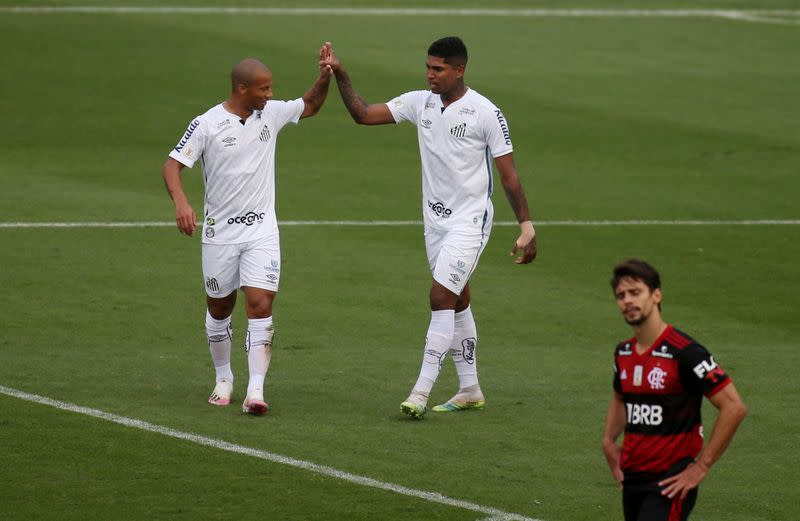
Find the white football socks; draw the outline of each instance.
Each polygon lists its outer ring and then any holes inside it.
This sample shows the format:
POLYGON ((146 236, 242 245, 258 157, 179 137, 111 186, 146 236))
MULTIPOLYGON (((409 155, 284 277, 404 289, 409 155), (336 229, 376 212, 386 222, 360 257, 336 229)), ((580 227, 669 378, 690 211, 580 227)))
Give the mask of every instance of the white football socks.
POLYGON ((422 365, 418 379, 414 386, 412 394, 427 397, 431 390, 440 371, 443 358, 450 348, 454 331, 454 310, 440 310, 432 312, 429 328, 427 333, 422 365))
POLYGON ((233 383, 233 375, 230 364, 232 332, 230 316, 221 320, 214 319, 207 310, 206 317, 206 330, 210 352, 215 369, 216 375, 216 383, 223 379, 233 383))
POLYGON ((263 400, 264 381, 270 364, 273 338, 274 334, 273 321, 271 316, 266 318, 256 319, 248 319, 248 330, 245 346, 248 353, 249 381, 247 394, 248 398, 255 398, 263 400))
POLYGON ((454 334, 451 349, 451 354, 460 382, 460 389, 463 390, 478 385, 476 349, 477 347, 477 330, 471 310, 469 306, 466 309, 455 314, 454 329, 454 334))

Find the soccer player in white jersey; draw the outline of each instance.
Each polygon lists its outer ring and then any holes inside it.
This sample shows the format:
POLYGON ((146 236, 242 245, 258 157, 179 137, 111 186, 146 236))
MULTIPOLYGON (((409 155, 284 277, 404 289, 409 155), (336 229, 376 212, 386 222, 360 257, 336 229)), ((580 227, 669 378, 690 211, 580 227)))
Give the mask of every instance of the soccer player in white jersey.
POLYGON ((460 380, 460 389, 450 400, 433 408, 437 412, 457 411, 484 408, 485 400, 478 381, 476 360, 477 332, 471 309, 469 280, 488 241, 492 226, 492 158, 497 167, 504 190, 520 226, 520 234, 513 247, 512 254, 522 251, 516 259, 517 264, 529 264, 536 256, 536 238, 525 195, 515 168, 507 123, 501 111, 489 100, 465 85, 464 76, 468 55, 464 44, 459 37, 445 37, 430 45, 426 62, 429 91, 406 92, 387 103, 368 104, 357 94, 344 68, 331 49, 320 64, 333 69, 344 104, 358 124, 377 125, 409 121, 417 126, 422 170, 422 202, 426 250, 433 279, 430 294, 431 319, 427 333, 421 370, 411 393, 401 405, 401 410, 413 418, 422 418, 426 412, 428 398, 446 354, 450 351, 460 380))
POLYGON ((248 324, 245 347, 248 354, 249 382, 242 411, 260 416, 270 408, 264 398, 264 384, 270 361, 274 331, 272 306, 278 289, 281 270, 279 236, 274 204, 275 192, 275 152, 278 133, 286 125, 317 114, 326 98, 332 73, 330 67, 322 65, 327 47, 320 49, 320 76, 302 97, 291 101, 272 100, 273 73, 262 63, 252 58, 241 61, 231 71, 231 93, 227 99, 194 119, 163 165, 163 178, 175 206, 177 226, 181 233, 192 236, 196 226, 196 215, 183 190, 180 178, 181 169, 194 165, 199 157, 202 161, 205 186, 205 195, 202 234, 202 267, 207 297, 206 329, 210 351, 216 374, 216 384, 207 402, 217 405, 228 405, 231 400, 234 378, 231 368, 231 317, 240 287, 244 294, 248 324))

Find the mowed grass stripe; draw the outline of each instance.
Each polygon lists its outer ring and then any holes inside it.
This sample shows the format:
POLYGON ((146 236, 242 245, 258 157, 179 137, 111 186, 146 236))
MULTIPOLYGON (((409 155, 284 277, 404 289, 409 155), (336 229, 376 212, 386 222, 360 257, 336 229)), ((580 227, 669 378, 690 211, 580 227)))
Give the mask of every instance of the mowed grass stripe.
POLYGON ((221 440, 178 430, 137 419, 122 416, 96 409, 57 400, 0 385, 0 393, 23 400, 100 419, 128 427, 158 434, 233 453, 239 454, 301 469, 306 471, 363 486, 391 492, 431 502, 490 515, 492 519, 512 521, 544 521, 501 510, 495 508, 449 497, 436 492, 423 491, 339 470, 332 467, 231 443, 221 440))
MULTIPOLYGON (((584 226, 588 227, 597 226, 795 226, 800 225, 800 219, 746 219, 742 220, 568 220, 534 221, 536 226, 584 226)), ((39 228, 129 228, 167 227, 175 226, 175 222, 161 221, 145 221, 135 222, 12 222, 0 223, 0 229, 39 228)), ((297 220, 293 221, 279 221, 279 226, 359 226, 372 227, 421 226, 423 221, 403 220, 394 221, 386 220, 297 220)), ((515 226, 519 223, 511 221, 496 221, 493 226, 515 226)))

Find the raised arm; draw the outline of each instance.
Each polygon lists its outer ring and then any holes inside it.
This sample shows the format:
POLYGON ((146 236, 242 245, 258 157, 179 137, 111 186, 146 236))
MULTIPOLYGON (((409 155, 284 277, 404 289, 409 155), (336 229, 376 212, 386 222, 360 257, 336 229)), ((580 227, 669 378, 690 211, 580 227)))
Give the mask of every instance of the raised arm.
POLYGON ((196 215, 189 202, 183 189, 180 177, 181 171, 185 166, 169 156, 162 169, 162 175, 168 192, 175 205, 176 219, 176 223, 180 232, 191 237, 196 229, 196 215))
POLYGON ((320 76, 316 81, 302 97, 305 103, 305 107, 303 112, 300 117, 301 119, 313 116, 317 114, 326 100, 331 78, 333 74, 331 67, 327 65, 323 65, 323 60, 329 51, 325 44, 320 50, 319 58, 320 76))
POLYGON ((507 198, 520 226, 520 235, 511 251, 511 255, 522 252, 515 262, 519 264, 526 264, 532 262, 537 256, 537 247, 535 231, 531 220, 526 198, 514 164, 513 153, 509 153, 495 159, 505 193, 507 198))
POLYGON ((328 66, 335 76, 341 97, 345 106, 356 123, 367 125, 375 125, 395 123, 394 118, 385 103, 373 104, 367 104, 363 98, 356 92, 347 73, 333 51, 330 42, 326 42, 323 49, 327 48, 327 52, 321 53, 320 67, 328 66))

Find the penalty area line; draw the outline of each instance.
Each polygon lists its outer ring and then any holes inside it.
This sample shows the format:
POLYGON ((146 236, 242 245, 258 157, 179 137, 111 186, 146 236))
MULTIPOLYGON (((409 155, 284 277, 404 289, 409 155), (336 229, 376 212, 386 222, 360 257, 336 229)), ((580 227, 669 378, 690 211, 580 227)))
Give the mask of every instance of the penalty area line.
POLYGON ((415 489, 339 470, 332 467, 240 445, 221 440, 183 431, 133 418, 118 415, 97 409, 82 406, 0 385, 0 394, 43 405, 96 418, 129 427, 186 441, 200 445, 296 468, 320 475, 367 487, 373 488, 448 506, 489 515, 491 520, 526 521, 543 521, 537 519, 458 499, 449 497, 439 493, 415 489))

